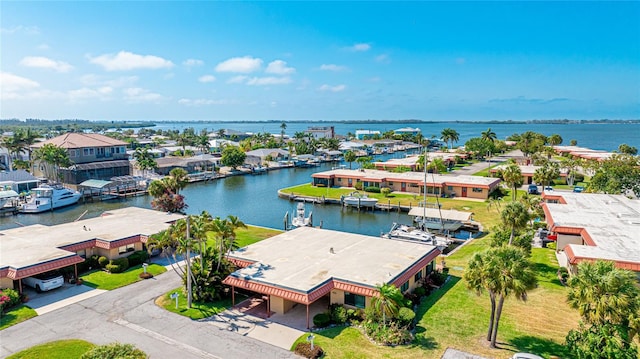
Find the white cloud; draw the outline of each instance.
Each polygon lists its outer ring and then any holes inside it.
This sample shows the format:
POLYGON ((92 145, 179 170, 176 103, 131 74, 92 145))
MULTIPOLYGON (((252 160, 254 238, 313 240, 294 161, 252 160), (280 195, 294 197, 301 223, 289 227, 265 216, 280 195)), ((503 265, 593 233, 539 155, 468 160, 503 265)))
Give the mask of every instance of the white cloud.
POLYGON ((371 45, 367 43, 358 43, 348 48, 352 51, 359 52, 363 52, 367 51, 371 49, 371 45))
POLYGON ((200 106, 221 105, 225 105, 234 103, 235 102, 224 99, 215 100, 213 99, 190 99, 184 98, 179 100, 178 99, 178 103, 185 106, 194 107, 200 106))
POLYGON ((346 85, 342 84, 334 86, 326 85, 328 84, 324 84, 318 88, 321 91, 340 92, 346 89, 346 85))
POLYGON ((246 84, 249 85, 261 86, 266 85, 278 85, 287 84, 291 83, 291 79, 288 77, 254 77, 250 79, 249 79, 246 84))
POLYGON ((387 54, 382 54, 375 57, 375 61, 380 63, 384 63, 386 64, 392 62, 387 54))
POLYGON ((281 60, 276 60, 269 63, 265 71, 267 73, 281 75, 285 75, 295 73, 295 68, 291 67, 287 67, 287 63, 285 61, 281 60))
POLYGON ((165 97, 157 93, 150 92, 150 91, 145 89, 135 87, 137 88, 127 88, 122 91, 125 96, 124 99, 128 102, 136 103, 143 102, 159 102, 166 99, 165 97))
POLYGON ((338 65, 334 64, 322 64, 319 69, 323 71, 331 71, 336 72, 345 71, 349 69, 345 66, 338 65))
POLYGON ((205 63, 201 60, 195 59, 188 59, 182 62, 183 65, 188 67, 201 66, 205 63))
POLYGON ((127 87, 131 87, 140 79, 136 76, 124 76, 111 79, 104 76, 97 75, 93 74, 88 74, 84 75, 80 78, 81 83, 86 86, 96 87, 99 86, 107 86, 115 88, 127 87))
POLYGON ((220 63, 216 66, 215 70, 219 72, 250 73, 258 70, 262 67, 263 60, 259 58, 255 58, 248 56, 243 57, 239 57, 231 58, 220 63))
POLYGON ((75 101, 83 99, 92 98, 108 99, 108 95, 109 95, 113 92, 113 88, 108 86, 104 86, 96 89, 85 87, 76 90, 72 90, 68 92, 69 98, 71 101, 75 101))
POLYGON ((4 33, 11 34, 20 32, 24 32, 24 33, 36 35, 40 33, 40 29, 36 26, 27 26, 19 25, 11 28, 0 28, 0 33, 4 33))
POLYGON ((0 72, 0 83, 2 84, 1 88, 3 92, 12 92, 30 90, 40 87, 39 83, 35 81, 6 72, 0 72))
POLYGON ((108 71, 120 71, 138 69, 153 69, 170 68, 174 66, 172 62, 163 58, 151 55, 140 55, 125 51, 120 51, 117 55, 109 54, 105 54, 95 57, 88 56, 90 62, 101 66, 108 71))
POLYGON ((226 81, 228 82, 226 83, 231 84, 242 83, 249 77, 242 75, 238 75, 240 76, 235 76, 226 81))
POLYGON ((212 75, 204 75, 198 78, 198 80, 199 82, 206 83, 214 82, 216 79, 216 77, 212 75))
POLYGON ((36 56, 27 56, 22 59, 19 64, 26 67, 42 68, 46 69, 50 69, 54 70, 58 72, 69 72, 74 67, 65 62, 52 60, 46 57, 36 56))

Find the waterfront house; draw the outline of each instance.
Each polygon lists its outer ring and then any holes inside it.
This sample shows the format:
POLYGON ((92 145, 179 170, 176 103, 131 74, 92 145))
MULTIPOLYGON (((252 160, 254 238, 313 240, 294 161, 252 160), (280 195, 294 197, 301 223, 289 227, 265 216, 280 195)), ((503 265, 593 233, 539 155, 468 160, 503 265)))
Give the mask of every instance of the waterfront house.
POLYGON ((264 148, 245 152, 246 156, 245 163, 252 165, 260 165, 266 162, 271 161, 277 162, 289 159, 289 152, 286 150, 275 148, 264 148))
POLYGON ((337 169, 312 174, 313 186, 344 187, 354 187, 356 183, 362 182, 364 188, 369 187, 387 187, 394 191, 409 193, 422 194, 426 191, 428 195, 451 197, 465 197, 479 199, 487 199, 491 193, 497 188, 501 181, 499 178, 493 178, 462 175, 458 176, 438 174, 428 174, 425 185, 425 175, 420 172, 411 172, 395 173, 378 170, 358 169, 360 170, 337 169))
POLYGON ((355 134, 356 139, 361 140, 372 139, 380 136, 381 132, 377 130, 357 130, 356 129, 355 134))
POLYGON ((394 134, 397 135, 409 135, 414 136, 421 133, 421 129, 419 128, 403 127, 405 128, 402 128, 394 130, 394 134))
POLYGON ((230 253, 227 258, 239 268, 222 282, 233 287, 232 293, 238 288, 259 293, 266 297, 268 311, 283 314, 298 304, 306 306, 307 314, 307 327, 309 327, 309 306, 317 301, 340 304, 350 308, 365 309, 371 305, 371 299, 377 292, 376 286, 389 283, 396 285, 403 292, 411 292, 435 267, 434 261, 441 252, 436 247, 416 241, 402 241, 309 227, 300 227, 237 250, 230 253))
POLYGON ((184 216, 176 214, 170 214, 153 210, 135 207, 128 207, 105 212, 98 217, 51 226, 47 226, 38 224, 0 231, 0 287, 22 289, 22 278, 53 270, 76 265, 92 255, 97 255, 112 259, 129 256, 133 251, 142 250, 150 236, 168 228, 173 223, 184 216))
POLYGON ((543 208, 548 228, 556 240, 556 256, 560 265, 567 268, 571 273, 576 273, 577 264, 583 261, 605 260, 614 262, 617 267, 635 271, 640 281, 640 237, 637 232, 640 227, 640 200, 628 198, 622 195, 586 193, 560 192, 543 192, 542 197, 545 201, 543 208))
MULTIPOLYGON (((524 184, 530 184, 534 183, 533 178, 536 170, 543 167, 542 166, 528 165, 518 165, 522 174, 524 184)), ((508 165, 499 165, 490 169, 489 172, 493 177, 499 177, 502 170, 504 170, 508 165)), ((560 172, 559 178, 566 184, 567 177, 567 173, 566 169, 561 169, 560 172)))
POLYGON ((175 168, 182 168, 189 174, 211 171, 220 166, 220 157, 208 154, 196 155, 198 156, 187 157, 167 156, 156 159, 158 167, 155 172, 161 175, 168 175, 171 170, 175 168))
POLYGON ((334 138, 335 136, 335 131, 334 126, 326 126, 322 127, 307 127, 309 128, 305 131, 305 134, 310 134, 314 139, 327 138, 334 138))
MULTIPOLYGON (((31 146, 32 152, 47 144, 52 144, 67 150, 70 160, 74 163, 69 167, 60 169, 62 182, 72 185, 77 185, 89 179, 108 180, 113 177, 130 175, 130 166, 126 149, 126 143, 100 134, 70 132, 36 144, 31 146)), ((44 169, 41 163, 35 163, 34 168, 34 176, 44 176, 44 169)))
POLYGON ((28 172, 24 170, 15 170, 17 171, 4 172, 0 172, 0 187, 12 190, 18 193, 27 192, 34 188, 38 187, 40 180, 28 172))

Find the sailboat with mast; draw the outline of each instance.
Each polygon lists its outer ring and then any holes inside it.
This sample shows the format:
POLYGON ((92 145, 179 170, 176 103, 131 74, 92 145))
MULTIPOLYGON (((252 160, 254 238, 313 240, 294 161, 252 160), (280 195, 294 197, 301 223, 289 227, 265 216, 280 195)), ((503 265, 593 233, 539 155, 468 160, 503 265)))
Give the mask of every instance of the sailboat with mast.
MULTIPOLYGON (((416 227, 393 223, 391 230, 383 235, 382 237, 396 239, 417 240, 426 244, 430 244, 435 246, 442 250, 447 247, 453 242, 449 238, 437 236, 429 232, 428 227, 423 222, 416 227)), ((424 184, 423 189, 422 218, 427 218, 427 175, 428 153, 428 147, 425 145, 424 160, 424 184)), ((442 216, 440 214, 440 227, 444 233, 444 223, 442 220, 442 216)), ((438 211, 440 211, 440 204, 436 195, 436 199, 438 211)))

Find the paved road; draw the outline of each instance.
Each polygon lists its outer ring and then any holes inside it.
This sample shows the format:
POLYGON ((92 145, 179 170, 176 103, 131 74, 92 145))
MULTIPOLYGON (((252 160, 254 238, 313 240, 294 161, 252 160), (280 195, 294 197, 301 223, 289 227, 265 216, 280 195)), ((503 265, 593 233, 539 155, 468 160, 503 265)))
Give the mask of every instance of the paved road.
POLYGON ((448 174, 455 175, 472 175, 489 167, 501 162, 504 162, 511 158, 518 158, 524 156, 520 150, 514 150, 498 156, 491 157, 490 162, 484 161, 476 163, 470 165, 453 171, 448 174))
POLYGON ((154 305, 154 300, 163 293, 180 286, 180 279, 170 271, 152 279, 143 281, 84 300, 61 308, 0 331, 0 357, 4 357, 32 346, 55 340, 76 338, 99 344, 104 344, 116 341, 123 343, 132 343, 153 358, 299 358, 292 353, 280 348, 229 331, 207 322, 198 322, 166 311, 154 305))

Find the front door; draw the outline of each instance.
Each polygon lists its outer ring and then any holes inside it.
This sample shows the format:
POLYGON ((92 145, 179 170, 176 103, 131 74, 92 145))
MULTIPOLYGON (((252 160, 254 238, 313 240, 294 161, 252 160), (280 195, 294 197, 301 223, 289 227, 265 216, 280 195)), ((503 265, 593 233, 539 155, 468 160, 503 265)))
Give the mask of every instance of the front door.
POLYGON ((466 187, 462 187, 461 190, 461 196, 463 197, 467 197, 467 189, 466 187))
POLYGON ((402 192, 406 192, 406 184, 405 182, 401 182, 401 190, 402 192))

